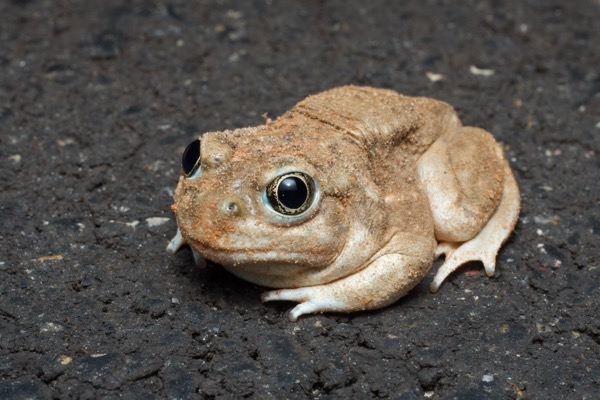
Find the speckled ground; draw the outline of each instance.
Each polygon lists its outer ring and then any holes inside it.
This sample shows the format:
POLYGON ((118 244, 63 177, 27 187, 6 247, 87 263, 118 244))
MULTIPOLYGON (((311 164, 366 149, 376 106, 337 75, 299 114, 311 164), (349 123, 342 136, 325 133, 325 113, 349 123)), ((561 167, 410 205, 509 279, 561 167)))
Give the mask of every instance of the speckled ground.
POLYGON ((536 399, 594 399, 600 391, 600 184, 600 2, 596 1, 368 1, 224 1, 6 0, 0 4, 0 398, 113 399, 171 398, 255 398, 536 399), (292 325, 285 316, 291 304, 260 304, 261 288, 235 278, 216 266, 202 271, 193 267, 189 249, 172 256, 163 251, 176 226, 168 206, 179 174, 180 152, 199 132, 260 124, 263 112, 276 117, 308 94, 346 83, 390 87, 407 94, 436 97, 455 105, 465 123, 489 129, 503 143, 522 190, 523 210, 517 229, 499 256, 497 276, 489 280, 477 264, 464 267, 434 295, 426 290, 432 274, 406 298, 379 312, 309 316, 292 325))

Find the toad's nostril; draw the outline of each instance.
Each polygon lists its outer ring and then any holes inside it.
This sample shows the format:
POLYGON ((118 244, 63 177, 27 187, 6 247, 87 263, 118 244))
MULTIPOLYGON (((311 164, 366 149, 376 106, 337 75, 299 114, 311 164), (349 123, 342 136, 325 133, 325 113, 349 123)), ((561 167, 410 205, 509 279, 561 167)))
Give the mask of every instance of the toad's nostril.
POLYGON ((232 200, 228 200, 224 202, 224 204, 223 208, 224 212, 230 215, 240 215, 242 210, 242 208, 239 202, 232 200))

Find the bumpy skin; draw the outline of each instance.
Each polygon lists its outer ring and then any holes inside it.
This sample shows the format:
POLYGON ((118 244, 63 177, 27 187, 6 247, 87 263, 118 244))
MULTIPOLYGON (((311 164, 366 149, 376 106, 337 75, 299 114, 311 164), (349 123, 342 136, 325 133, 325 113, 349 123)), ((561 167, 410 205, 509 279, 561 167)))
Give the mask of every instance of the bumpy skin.
POLYGON ((308 97, 278 119, 262 126, 219 132, 209 132, 201 136, 201 172, 194 178, 180 177, 173 206, 179 229, 168 250, 175 251, 183 244, 190 244, 198 263, 203 257, 218 263, 239 277, 263 286, 286 289, 264 293, 263 301, 288 300, 300 302, 289 314, 293 322, 302 314, 326 311, 349 312, 383 307, 399 299, 421 281, 430 268, 435 257, 445 253, 446 261, 430 287, 434 292, 447 275, 463 263, 472 260, 483 260, 488 275, 493 274, 496 253, 514 227, 519 211, 519 191, 501 149, 488 132, 477 128, 462 127, 453 109, 447 104, 433 99, 408 97, 389 90, 365 87, 345 86, 308 97), (265 205, 263 194, 268 184, 279 175, 293 171, 303 172, 314 178, 319 188, 316 202, 306 213, 294 217, 281 216, 265 205))

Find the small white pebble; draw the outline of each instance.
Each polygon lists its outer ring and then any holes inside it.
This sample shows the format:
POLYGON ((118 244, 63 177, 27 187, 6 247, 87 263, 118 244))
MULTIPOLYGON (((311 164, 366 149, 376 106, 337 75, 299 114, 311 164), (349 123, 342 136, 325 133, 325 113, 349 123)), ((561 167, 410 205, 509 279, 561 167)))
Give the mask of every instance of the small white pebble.
POLYGON ((492 375, 486 374, 487 375, 483 375, 482 380, 484 382, 488 382, 486 383, 493 382, 494 378, 492 375))
POLYGON ((73 358, 67 355, 60 355, 58 358, 59 361, 61 365, 67 365, 71 363, 73 359, 73 358))
POLYGON ((49 322, 47 323, 46 323, 41 327, 40 332, 58 332, 62 330, 63 328, 61 325, 50 322, 49 322))
POLYGON ((487 77, 491 76, 495 74, 495 72, 493 69, 489 69, 479 68, 475 65, 471 65, 469 68, 470 73, 474 75, 487 77))
POLYGON ((240 11, 236 10, 229 10, 226 12, 226 16, 229 18, 234 19, 241 19, 243 15, 244 14, 240 11))
POLYGON ((543 216, 534 216, 533 219, 536 224, 545 225, 547 224, 551 224, 556 225, 560 219, 561 218, 557 215, 553 215, 549 217, 543 216))
POLYGON ((159 226, 166 223, 170 220, 170 218, 160 217, 149 217, 151 218, 146 218, 146 221, 149 227, 152 227, 159 226))
POLYGON ((71 138, 68 138, 64 139, 59 139, 56 141, 59 147, 64 147, 75 143, 75 140, 71 138))
POLYGON ((431 82, 437 82, 445 79, 445 76, 442 74, 435 73, 431 72, 428 72, 427 71, 426 76, 431 82))

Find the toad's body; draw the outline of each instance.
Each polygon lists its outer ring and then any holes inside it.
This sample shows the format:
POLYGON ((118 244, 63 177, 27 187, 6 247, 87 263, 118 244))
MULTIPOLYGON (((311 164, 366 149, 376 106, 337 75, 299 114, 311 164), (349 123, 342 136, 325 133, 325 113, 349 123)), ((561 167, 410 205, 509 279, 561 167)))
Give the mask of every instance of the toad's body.
POLYGON ((169 247, 173 252, 186 243, 191 246, 197 259, 207 258, 220 264, 239 277, 264 286, 286 289, 264 293, 263 301, 287 300, 300 302, 290 313, 291 321, 303 314, 321 311, 349 312, 383 307, 400 298, 424 278, 437 255, 446 254, 446 260, 430 286, 435 291, 448 274, 467 261, 482 260, 488 275, 493 275, 496 253, 515 226, 520 204, 518 188, 502 151, 491 135, 482 129, 462 126, 455 112, 448 104, 431 99, 406 97, 390 90, 348 86, 330 90, 305 99, 281 117, 262 126, 203 134, 197 145, 198 161, 183 158, 186 176, 182 176, 176 191, 174 207, 179 230, 169 247), (284 184, 297 189, 290 203, 284 184))

